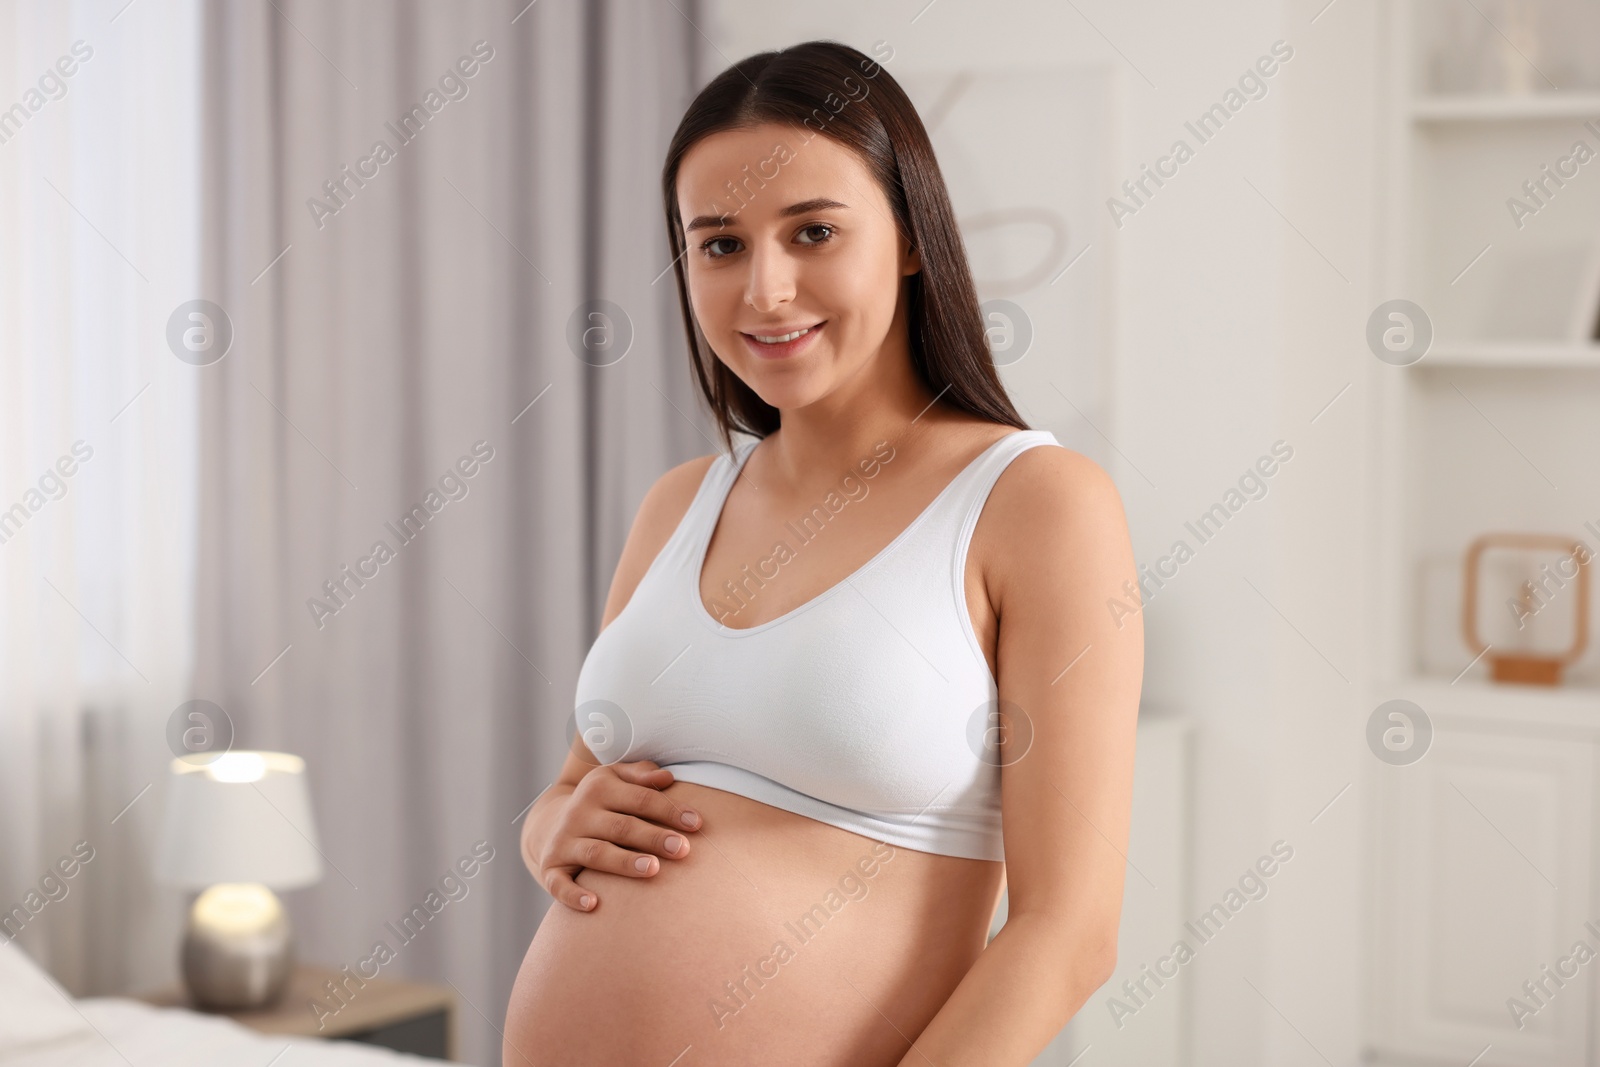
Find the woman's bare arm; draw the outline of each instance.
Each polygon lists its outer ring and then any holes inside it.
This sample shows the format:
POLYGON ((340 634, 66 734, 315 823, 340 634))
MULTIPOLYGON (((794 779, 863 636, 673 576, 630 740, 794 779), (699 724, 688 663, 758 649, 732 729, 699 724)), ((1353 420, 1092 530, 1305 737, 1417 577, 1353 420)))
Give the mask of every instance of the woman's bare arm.
MULTIPOLYGON (((687 511, 714 456, 704 456, 679 465, 662 475, 646 494, 636 514, 611 583, 601 625, 602 631, 624 609, 642 578, 687 511)), ((571 907, 584 911, 583 896, 594 897, 572 879, 583 865, 551 866, 552 838, 563 828, 563 815, 580 783, 601 764, 576 731, 558 776, 535 801, 527 813, 520 838, 524 863, 552 896, 571 907)), ((657 832, 635 828, 635 839, 619 843, 604 869, 629 876, 648 877, 660 868, 658 863, 641 872, 632 863, 645 852, 680 859, 689 852, 686 836, 678 852, 668 852, 666 826, 699 829, 698 819, 691 825, 679 821, 679 813, 658 793, 654 800, 644 793, 611 786, 608 794, 615 805, 629 804, 639 817, 654 820, 660 827, 657 832)), ((612 772, 626 784, 659 790, 672 782, 671 772, 644 761, 613 766, 612 772)))
POLYGON ((1120 496, 1108 475, 1085 456, 1062 448, 1040 447, 1024 452, 1002 473, 976 531, 994 546, 984 578, 1000 618, 997 679, 1006 732, 1001 746, 1003 831, 1009 899, 1007 921, 901 1061, 901 1067, 972 1065, 1026 1067, 1114 971, 1131 815, 1136 730, 1143 662, 1142 618, 1123 585, 1138 578, 1120 496), (1107 606, 1117 601, 1133 612, 1114 615, 1107 606))

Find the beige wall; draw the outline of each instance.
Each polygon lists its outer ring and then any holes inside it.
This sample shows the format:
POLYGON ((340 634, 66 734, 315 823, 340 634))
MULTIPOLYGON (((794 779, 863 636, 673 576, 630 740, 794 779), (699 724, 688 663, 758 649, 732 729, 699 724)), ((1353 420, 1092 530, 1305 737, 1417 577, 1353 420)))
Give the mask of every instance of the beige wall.
MULTIPOLYGON (((1113 108, 1117 183, 1163 155, 1184 129, 1280 39, 1294 50, 1253 98, 1112 236, 1113 316, 1106 464, 1121 486, 1140 563, 1154 563, 1214 503, 1279 439, 1295 451, 1267 482, 1269 493, 1245 506, 1147 605, 1146 703, 1182 709, 1198 716, 1190 899, 1198 906, 1217 900, 1279 838, 1296 850, 1261 903, 1251 905, 1181 973, 1192 1004, 1193 1063, 1244 1067, 1309 1062, 1353 1062, 1361 1046, 1361 837, 1365 646, 1360 597, 1367 512, 1363 452, 1370 357, 1361 337, 1373 296, 1379 15, 1371 0, 1289 5, 1250 0, 1230 5, 998 2, 977 7, 954 0, 866 5, 821 0, 804 5, 713 3, 704 22, 715 70, 754 51, 827 36, 868 51, 875 40, 892 43, 894 75, 1082 63, 1110 64, 1121 78, 1113 108)), ((1041 390, 1018 398, 1042 427, 1080 439, 1082 422, 1058 394, 1041 390)), ((1107 989, 1091 998, 1084 1012, 1104 1012, 1107 989)), ((1050 137, 1051 115, 1039 114, 1039 136, 1050 137)))

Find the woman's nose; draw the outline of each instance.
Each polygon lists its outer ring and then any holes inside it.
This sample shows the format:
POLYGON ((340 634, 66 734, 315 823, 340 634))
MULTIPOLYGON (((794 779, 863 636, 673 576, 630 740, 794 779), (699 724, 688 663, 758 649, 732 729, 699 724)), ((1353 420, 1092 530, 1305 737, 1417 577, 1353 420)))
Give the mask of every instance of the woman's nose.
POLYGON ((765 313, 793 299, 795 292, 795 280, 796 266, 790 256, 779 250, 757 248, 750 257, 745 300, 756 311, 765 313))

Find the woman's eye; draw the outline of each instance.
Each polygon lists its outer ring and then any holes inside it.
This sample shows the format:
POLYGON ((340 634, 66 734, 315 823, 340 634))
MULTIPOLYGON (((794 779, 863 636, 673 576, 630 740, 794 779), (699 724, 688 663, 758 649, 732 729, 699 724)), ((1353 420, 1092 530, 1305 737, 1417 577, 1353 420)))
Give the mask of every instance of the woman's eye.
MULTIPOLYGON (((732 250, 718 251, 715 246, 724 241, 731 241, 737 244, 737 239, 724 235, 710 238, 699 246, 701 252, 704 257, 712 260, 719 259, 732 254, 732 250)), ((822 231, 821 236, 814 239, 801 241, 803 245, 816 246, 831 240, 835 230, 830 224, 816 223, 803 228, 800 232, 802 235, 822 231)))

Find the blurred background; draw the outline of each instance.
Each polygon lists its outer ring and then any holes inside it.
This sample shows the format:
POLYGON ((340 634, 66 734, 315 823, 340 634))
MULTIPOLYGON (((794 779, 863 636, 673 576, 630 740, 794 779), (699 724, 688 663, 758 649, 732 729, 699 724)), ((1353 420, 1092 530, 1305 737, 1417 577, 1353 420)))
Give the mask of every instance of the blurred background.
POLYGON ((320 878, 284 893, 301 964, 352 969, 475 848, 492 854, 381 973, 451 1006, 457 1058, 495 1065, 510 983, 548 902, 518 858, 519 817, 557 772, 571 732, 573 686, 637 503, 663 470, 717 447, 689 372, 658 188, 666 142, 699 87, 749 53, 829 37, 868 52, 908 91, 928 127, 958 213, 1001 374, 1024 417, 1112 472, 1124 499, 1141 572, 1147 649, 1134 820, 1118 966, 1039 1064, 1598 1064, 1595 854, 1600 681, 1586 563, 1600 526, 1600 6, 1576 0, 900 2, 265 2, 0 0, 0 926, 75 998, 160 998, 177 980, 188 890, 157 875, 168 765, 194 738, 303 756, 320 878))

